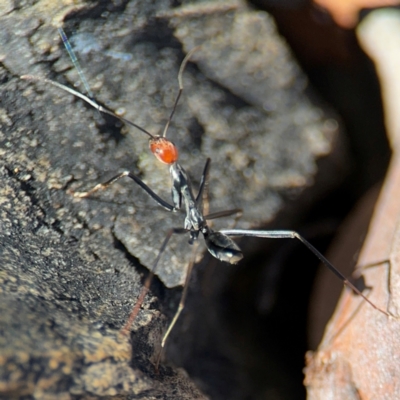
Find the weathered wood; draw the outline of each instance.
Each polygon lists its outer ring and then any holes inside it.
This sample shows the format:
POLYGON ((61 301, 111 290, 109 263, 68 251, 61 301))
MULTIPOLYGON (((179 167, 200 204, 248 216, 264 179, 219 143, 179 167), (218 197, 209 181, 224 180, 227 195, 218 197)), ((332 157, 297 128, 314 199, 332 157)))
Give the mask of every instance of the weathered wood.
MULTIPOLYGON (((171 2, 121 2, 119 6, 108 2, 57 2, 57 8, 51 8, 47 1, 1 12, 0 46, 1 50, 0 83, 1 91, 0 130, 0 247, 1 251, 0 282, 0 394, 11 397, 34 396, 38 398, 153 398, 157 395, 167 399, 205 398, 184 373, 163 366, 156 377, 151 361, 157 354, 161 334, 176 305, 176 292, 164 290, 159 281, 154 284, 129 338, 119 337, 118 333, 131 310, 147 270, 141 266, 150 266, 168 227, 182 225, 183 215, 168 215, 131 182, 118 184, 91 199, 73 199, 67 189, 84 190, 124 169, 132 169, 163 197, 170 198, 168 168, 159 164, 148 151, 147 138, 139 132, 121 127, 118 121, 103 117, 81 101, 50 86, 20 80, 19 75, 34 74, 72 85, 78 80, 55 29, 60 23, 73 40, 87 40, 85 45, 76 44, 76 51, 97 99, 112 109, 124 108, 125 116, 155 133, 161 132, 177 92, 177 73, 184 54, 195 45, 203 44, 184 74, 185 91, 168 135, 179 146, 182 163, 197 182, 207 156, 213 159, 210 187, 211 211, 241 207, 246 211, 238 226, 245 228, 270 221, 285 203, 282 193, 298 191, 311 184, 317 171, 316 159, 331 152, 337 138, 337 125, 312 105, 305 94, 306 80, 277 35, 273 22, 267 14, 254 12, 241 3, 228 2, 171 9, 171 2)), ((177 286, 184 281, 186 260, 190 253, 186 237, 172 241, 159 268, 159 277, 167 287, 177 286)))

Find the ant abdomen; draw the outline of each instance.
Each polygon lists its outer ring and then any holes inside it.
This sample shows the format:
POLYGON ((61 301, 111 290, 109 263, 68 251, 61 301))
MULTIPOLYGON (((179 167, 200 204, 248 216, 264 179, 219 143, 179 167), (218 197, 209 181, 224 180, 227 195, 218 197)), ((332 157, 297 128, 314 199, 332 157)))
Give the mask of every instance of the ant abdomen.
POLYGON ((210 231, 204 233, 204 237, 208 250, 213 256, 221 261, 230 263, 231 264, 235 264, 239 262, 243 257, 241 250, 238 246, 232 239, 225 235, 220 232, 210 231))

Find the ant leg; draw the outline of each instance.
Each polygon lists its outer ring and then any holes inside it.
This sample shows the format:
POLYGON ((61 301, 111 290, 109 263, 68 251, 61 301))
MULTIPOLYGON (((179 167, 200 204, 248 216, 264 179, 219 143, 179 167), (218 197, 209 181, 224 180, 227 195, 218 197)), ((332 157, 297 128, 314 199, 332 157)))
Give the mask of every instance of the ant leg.
POLYGON ((233 210, 229 210, 221 211, 217 212, 206 215, 205 218, 207 220, 211 220, 226 217, 237 214, 239 214, 240 217, 241 215, 243 210, 241 209, 231 209, 233 210))
POLYGON ((138 177, 132 173, 128 171, 124 171, 105 182, 98 184, 90 190, 85 192, 77 192, 69 191, 73 196, 79 198, 83 198, 87 197, 91 195, 99 190, 103 190, 105 189, 117 181, 124 177, 128 177, 135 181, 138 185, 148 193, 157 203, 168 211, 175 212, 176 208, 160 197, 153 191, 138 177))
POLYGON ((198 209, 202 209, 204 204, 205 211, 204 209, 205 219, 210 220, 229 216, 233 215, 238 214, 236 219, 242 215, 242 209, 236 209, 217 212, 208 214, 208 197, 209 176, 211 160, 212 159, 208 158, 207 159, 201 178, 200 182, 199 189, 196 199, 196 205, 198 209))
POLYGON ((193 251, 191 259, 187 269, 187 273, 180 301, 177 310, 162 339, 161 348, 156 361, 155 368, 158 372, 158 368, 164 348, 168 338, 180 315, 185 306, 189 285, 189 283, 196 257, 197 242, 193 251))
POLYGON ((202 174, 199 187, 199 190, 195 200, 195 204, 196 208, 204 214, 208 214, 209 210, 209 203, 208 199, 209 189, 208 191, 209 185, 209 175, 211 160, 210 158, 207 158, 202 174))
MULTIPOLYGON (((211 160, 212 159, 208 158, 207 159, 202 175, 199 187, 199 191, 196 200, 196 205, 198 209, 202 209, 202 203, 208 203, 208 193, 209 175, 211 160)), ((242 209, 234 209, 232 210, 227 210, 208 214, 204 215, 206 220, 210 220, 229 216, 237 214, 239 218, 242 213, 242 209)), ((208 208, 208 206, 204 208, 208 208)))
POLYGON ((283 230, 277 230, 271 231, 265 230, 221 230, 220 233, 229 236, 240 236, 255 237, 275 239, 282 239, 286 238, 293 239, 297 239, 305 245, 315 256, 339 278, 343 281, 343 283, 359 295, 375 309, 390 317, 391 315, 386 311, 377 306, 364 295, 335 267, 313 246, 308 241, 295 231, 283 230))
POLYGON ((209 175, 211 160, 210 158, 207 158, 205 166, 201 177, 198 194, 197 194, 195 202, 198 209, 202 209, 202 206, 205 198, 208 198, 208 193, 209 175))
POLYGON ((130 332, 130 328, 135 319, 146 296, 157 268, 160 259, 167 246, 168 243, 173 234, 183 234, 187 232, 187 230, 183 228, 172 228, 167 234, 156 258, 151 269, 149 274, 146 279, 143 287, 139 295, 134 307, 131 312, 124 326, 121 330, 122 335, 126 335, 130 332))

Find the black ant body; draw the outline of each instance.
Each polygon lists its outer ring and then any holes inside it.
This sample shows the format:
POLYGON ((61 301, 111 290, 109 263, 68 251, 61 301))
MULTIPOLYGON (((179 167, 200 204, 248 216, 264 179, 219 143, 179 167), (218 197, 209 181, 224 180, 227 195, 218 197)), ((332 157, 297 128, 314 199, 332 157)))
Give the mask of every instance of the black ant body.
MULTIPOLYGON (((149 146, 151 151, 160 162, 169 165, 170 174, 172 183, 171 191, 172 197, 172 204, 162 199, 137 176, 129 171, 125 171, 115 176, 104 183, 97 184, 93 189, 85 192, 72 192, 75 197, 80 198, 88 197, 95 192, 106 188, 117 181, 125 177, 129 177, 143 189, 162 207, 170 212, 175 212, 183 206, 186 214, 183 228, 173 228, 168 232, 151 269, 136 303, 122 331, 126 335, 138 313, 148 291, 159 261, 172 235, 189 233, 189 243, 192 244, 202 235, 208 250, 214 257, 221 261, 235 264, 242 259, 243 255, 239 247, 231 238, 242 236, 276 239, 297 239, 302 243, 347 286, 359 295, 374 308, 386 315, 391 315, 373 303, 363 294, 313 246, 297 232, 289 230, 257 230, 227 229, 216 231, 212 230, 206 222, 209 220, 232 215, 242 212, 238 209, 225 211, 204 215, 203 208, 203 193, 207 184, 211 160, 207 159, 202 175, 197 196, 194 195, 191 183, 185 170, 178 162, 179 157, 177 147, 165 137, 183 89, 182 78, 183 72, 190 57, 198 48, 194 48, 187 54, 182 63, 178 74, 179 90, 172 111, 161 136, 156 136, 134 123, 121 117, 99 105, 92 99, 76 91, 56 82, 47 79, 26 75, 22 76, 21 79, 40 81, 54 85, 82 99, 101 112, 111 115, 127 124, 132 126, 149 136, 149 146)), ((163 349, 169 334, 184 307, 189 279, 193 263, 191 262, 188 269, 186 280, 179 307, 162 340, 161 348, 163 349)), ((60 34, 67 49, 82 78, 82 73, 64 32, 60 29, 60 34)), ((160 360, 161 352, 155 364, 157 369, 160 360)))

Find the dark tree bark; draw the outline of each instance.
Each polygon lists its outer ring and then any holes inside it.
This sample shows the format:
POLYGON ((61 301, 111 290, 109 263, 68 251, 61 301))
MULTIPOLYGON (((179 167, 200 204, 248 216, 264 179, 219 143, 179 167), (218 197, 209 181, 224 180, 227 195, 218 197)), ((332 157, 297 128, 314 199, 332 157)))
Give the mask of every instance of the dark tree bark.
MULTIPOLYGON (((180 290, 165 290, 182 284, 191 250, 186 238, 174 238, 163 257, 155 282, 136 321, 130 338, 118 335, 133 305, 151 264, 169 227, 183 225, 183 215, 168 215, 132 182, 122 182, 88 199, 76 200, 67 190, 85 190, 127 168, 139 176, 166 200, 170 198, 168 168, 158 163, 149 152, 146 136, 98 113, 87 104, 47 84, 19 80, 20 75, 31 74, 49 78, 71 86, 79 80, 57 34, 56 26, 61 25, 70 37, 97 100, 113 110, 124 109, 124 116, 156 134, 162 131, 177 92, 177 74, 184 55, 195 46, 201 45, 184 74, 185 90, 168 135, 179 146, 181 161, 196 185, 207 156, 212 158, 210 190, 211 211, 243 207, 244 215, 237 226, 247 228, 269 223, 292 195, 311 185, 317 172, 316 160, 339 148, 337 124, 312 104, 304 92, 308 83, 277 34, 273 22, 266 13, 252 11, 239 2, 196 4, 173 9, 169 1, 112 3, 105 1, 49 9, 40 2, 2 10, 0 36, 1 59, 0 70, 1 100, 0 121, 0 251, 0 395, 12 398, 161 398, 169 399, 206 398, 181 370, 168 367, 167 360, 194 371, 208 395, 242 399, 251 388, 251 379, 242 374, 243 366, 235 362, 239 349, 223 347, 227 340, 206 301, 200 314, 182 321, 198 321, 196 333, 185 337, 180 326, 157 376, 152 363, 158 353, 161 335, 175 310, 180 290), (221 354, 207 363, 204 346, 211 341, 221 354), (228 362, 230 366, 224 380, 219 373, 228 362)), ((293 216, 340 180, 343 164, 335 163, 323 185, 293 207, 293 216)), ((216 289, 222 280, 219 273, 210 285, 216 289)), ((228 221, 216 221, 215 228, 230 225, 228 221)))

